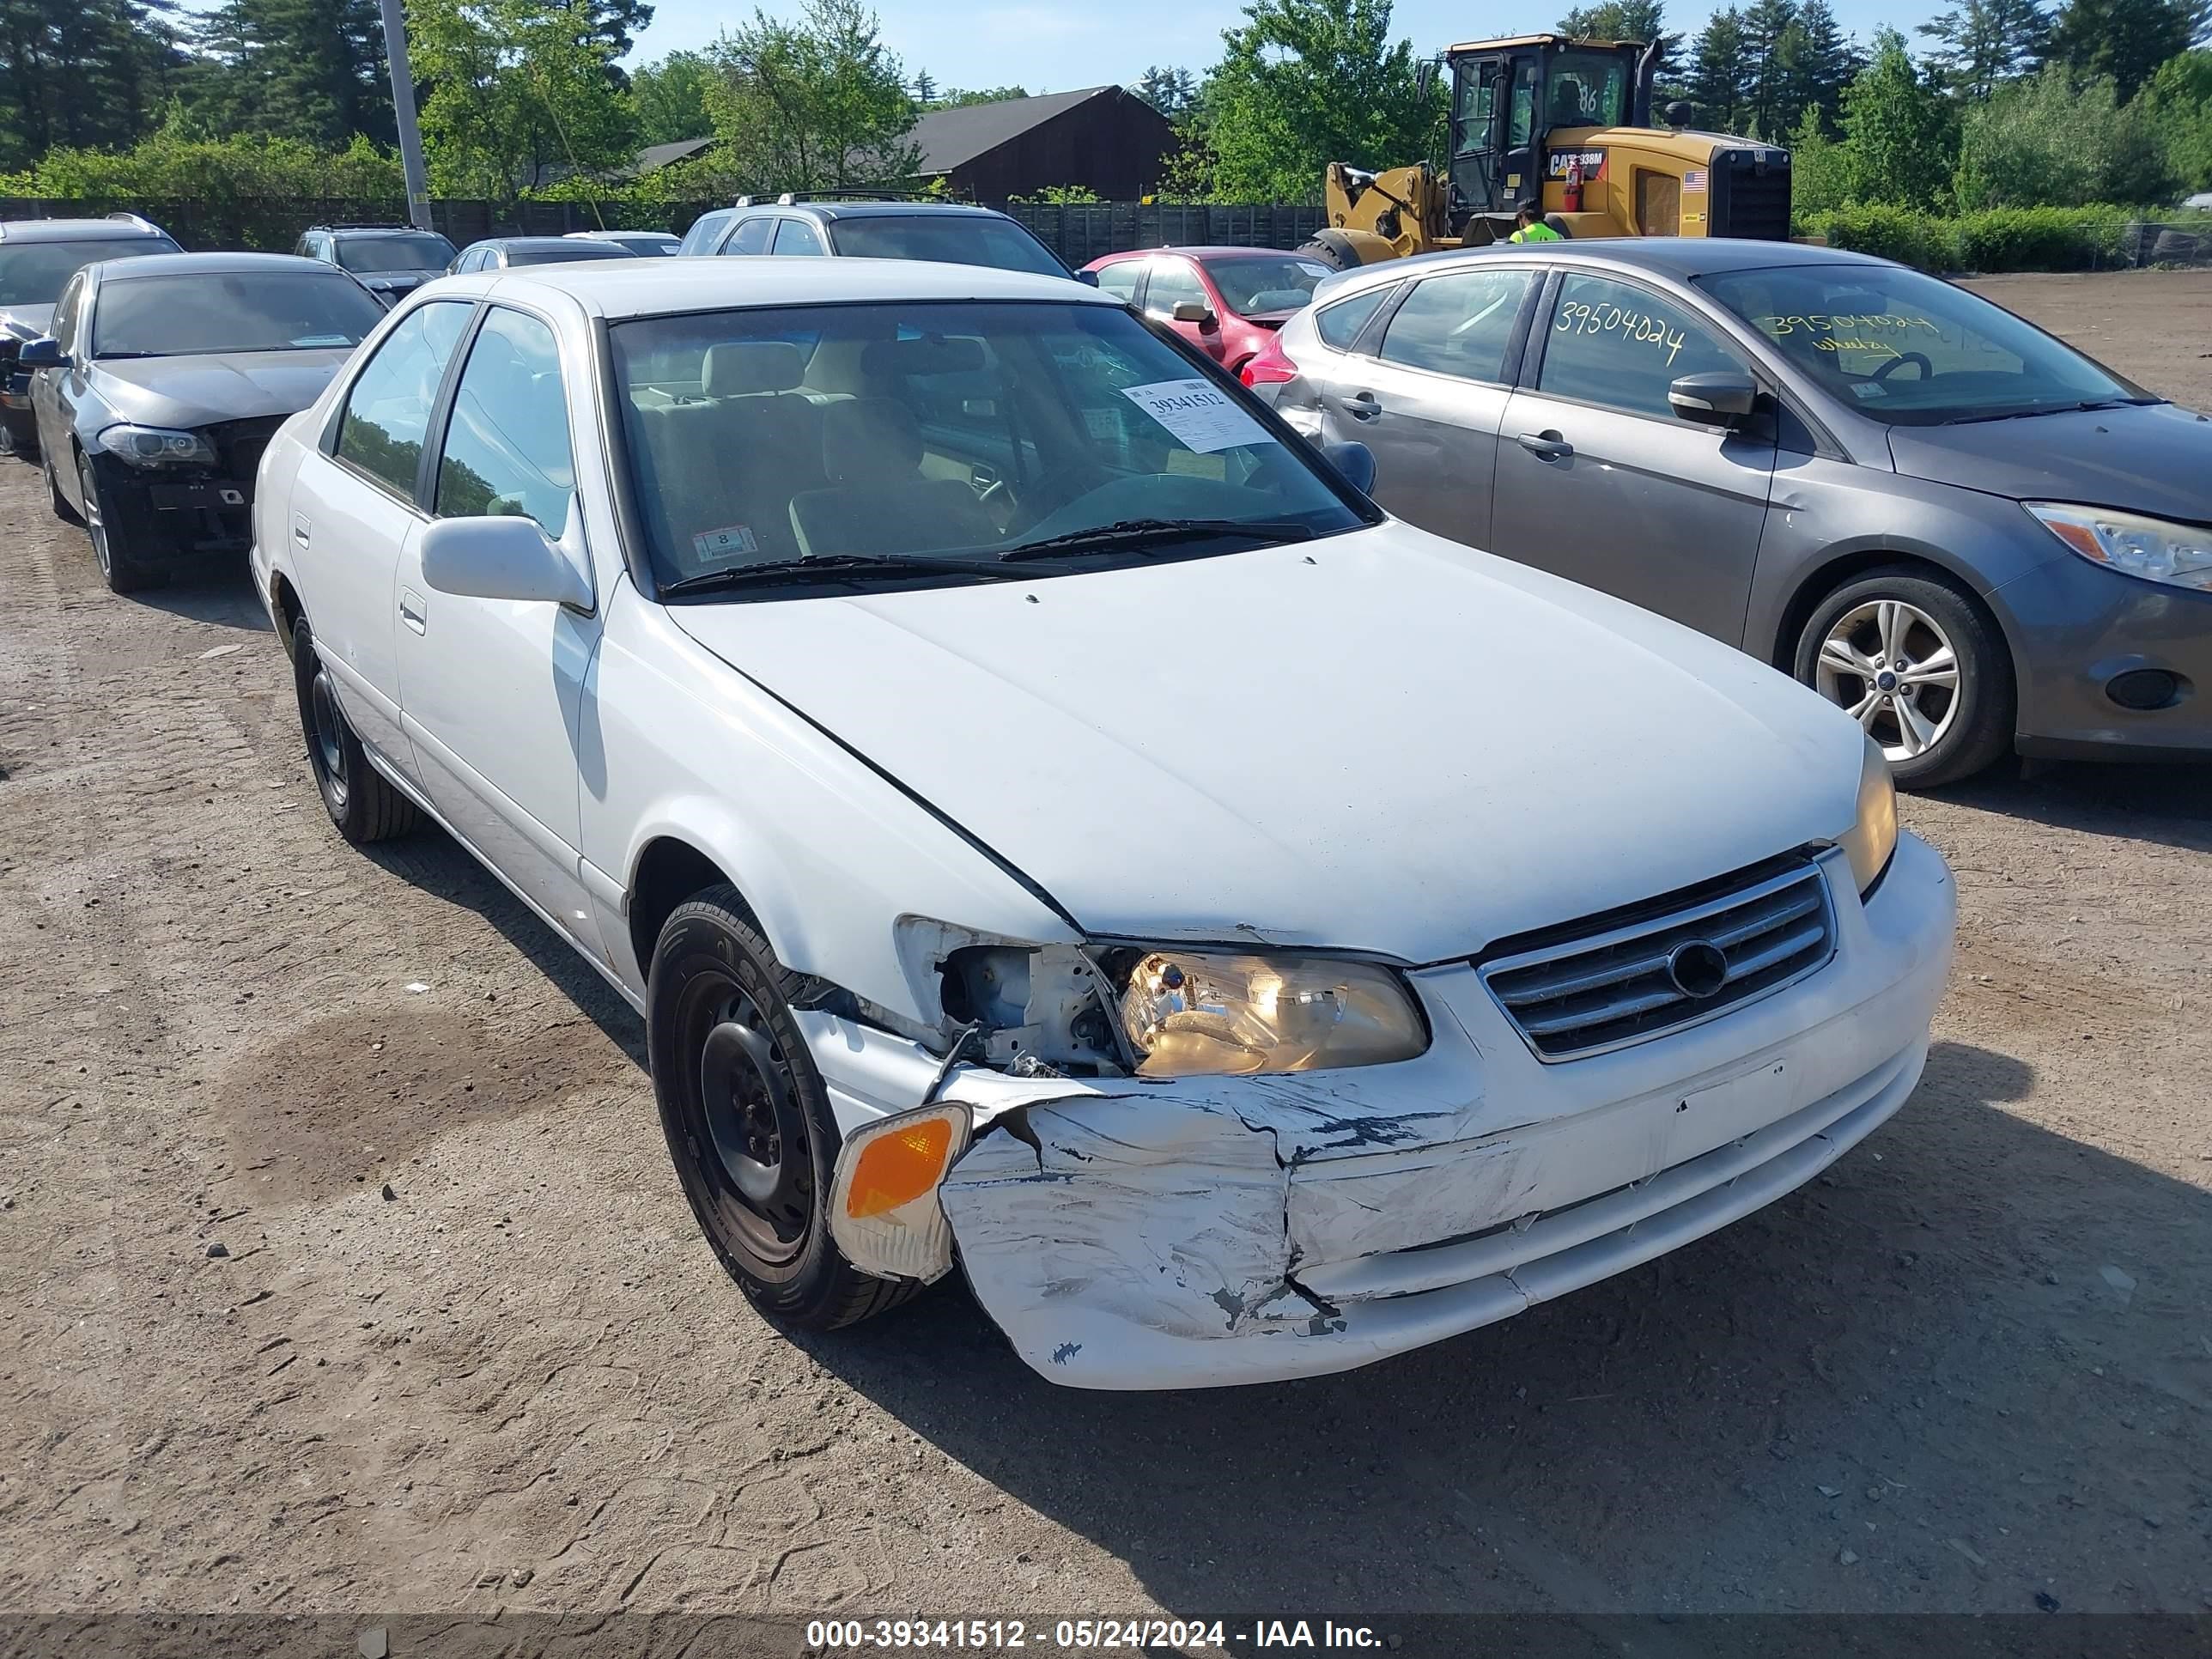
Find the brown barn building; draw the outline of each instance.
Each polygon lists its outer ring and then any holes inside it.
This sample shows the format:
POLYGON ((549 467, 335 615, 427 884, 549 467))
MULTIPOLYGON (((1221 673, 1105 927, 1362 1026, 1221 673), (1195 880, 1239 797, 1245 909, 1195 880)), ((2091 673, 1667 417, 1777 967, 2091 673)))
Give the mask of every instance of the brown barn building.
POLYGON ((1148 104, 1118 85, 1103 87, 933 111, 921 117, 908 137, 922 151, 921 175, 944 178, 955 194, 980 201, 1000 200, 1058 185, 1085 186, 1105 200, 1133 200, 1155 191, 1175 140, 1170 124, 1148 104))

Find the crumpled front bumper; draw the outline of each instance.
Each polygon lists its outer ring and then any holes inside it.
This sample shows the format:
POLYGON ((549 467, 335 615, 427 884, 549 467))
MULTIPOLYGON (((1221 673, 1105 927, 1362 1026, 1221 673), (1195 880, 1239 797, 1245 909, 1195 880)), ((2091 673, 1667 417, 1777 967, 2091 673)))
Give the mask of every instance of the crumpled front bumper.
MULTIPOLYGON (((976 1070, 957 1073, 945 1095, 971 1103, 984 1129, 945 1179, 940 1197, 973 1291, 1027 1363, 1051 1381, 1084 1388, 1139 1389, 1257 1382, 1347 1370, 1504 1318, 1694 1239, 1796 1188, 1895 1112, 1917 1084, 1950 959, 1956 903, 1942 860, 1909 835, 1874 896, 1862 907, 1840 856, 1824 859, 1838 924, 1836 957, 1807 979, 1711 1023, 1626 1049, 1555 1065, 1536 1060, 1468 966, 1416 974, 1437 1038, 1428 1054, 1401 1065, 1323 1073, 1174 1081, 1018 1079, 976 1070)), ((880 1110, 834 1049, 813 1043, 841 1109, 880 1110)))

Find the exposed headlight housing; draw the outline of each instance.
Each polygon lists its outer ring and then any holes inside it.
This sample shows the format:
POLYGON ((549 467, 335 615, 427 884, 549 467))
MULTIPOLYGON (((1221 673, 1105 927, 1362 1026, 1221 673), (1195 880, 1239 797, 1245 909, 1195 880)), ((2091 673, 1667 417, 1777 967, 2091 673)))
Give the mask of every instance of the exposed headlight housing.
POLYGON ((1841 840, 1862 896, 1868 893, 1887 869, 1897 843, 1899 831, 1894 782, 1882 748, 1869 735, 1865 741, 1857 799, 1856 822, 1841 840))
POLYGON ((2069 550, 2085 559, 2148 580, 2200 591, 2212 591, 2212 529, 2103 508, 2047 502, 2027 502, 2026 508, 2069 550))
POLYGON ((220 463, 211 441, 202 433, 121 423, 106 428, 98 435, 101 449, 125 464, 143 469, 186 467, 214 468, 220 463))
POLYGON ((1117 1011, 1124 1034, 1139 1059, 1138 1075, 1147 1077, 1287 1073, 1387 1063, 1416 1057, 1428 1047, 1429 1035, 1415 1000, 1397 975, 1373 964, 1340 959, 1274 953, 1235 954, 1167 949, 1149 952, 1133 968, 1117 1011))

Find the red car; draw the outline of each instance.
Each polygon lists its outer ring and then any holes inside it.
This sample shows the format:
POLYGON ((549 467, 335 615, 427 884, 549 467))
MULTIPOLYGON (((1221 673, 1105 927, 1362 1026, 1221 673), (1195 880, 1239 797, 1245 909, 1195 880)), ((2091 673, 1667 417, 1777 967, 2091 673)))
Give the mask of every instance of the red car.
POLYGON ((1315 286, 1331 272, 1328 267, 1305 255, 1279 250, 1242 247, 1191 247, 1132 252, 1103 256, 1084 268, 1097 276, 1099 287, 1174 328, 1234 374, 1265 347, 1282 324, 1305 305, 1315 286))

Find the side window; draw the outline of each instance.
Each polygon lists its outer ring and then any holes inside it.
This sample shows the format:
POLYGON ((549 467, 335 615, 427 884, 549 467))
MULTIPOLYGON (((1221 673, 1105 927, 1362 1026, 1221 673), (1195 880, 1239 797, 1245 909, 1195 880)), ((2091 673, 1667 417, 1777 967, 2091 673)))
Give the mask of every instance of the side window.
POLYGON ((53 337, 64 355, 74 356, 79 331, 78 325, 84 289, 84 279, 81 273, 70 279, 57 303, 51 325, 53 337))
POLYGON ((775 222, 773 217, 763 216, 741 221, 720 252, 725 255, 755 255, 765 252, 775 222))
POLYGON ((1194 301, 1212 306, 1194 270, 1187 260, 1177 258, 1156 258, 1152 262, 1151 277, 1146 291, 1146 311, 1157 318, 1170 319, 1177 303, 1194 301))
POLYGON ((343 411, 334 453, 404 497, 412 499, 429 417, 449 360, 469 319, 472 306, 450 301, 426 304, 399 323, 380 345, 349 388, 343 411))
POLYGON ((1667 392, 1673 380, 1690 374, 1742 368, 1741 361, 1704 322, 1684 307, 1637 286, 1592 276, 1570 275, 1562 282, 1549 323, 1536 390, 1641 415, 1672 419, 1667 392))
POLYGON ((1511 96, 1508 143, 1509 149, 1518 149, 1529 143, 1534 129, 1539 82, 1539 68, 1532 59, 1520 64, 1515 73, 1511 96))
POLYGON ((1501 383, 1505 378, 1505 357, 1517 317, 1535 274, 1524 270, 1477 270, 1433 276, 1418 283, 1390 319, 1380 346, 1379 356, 1407 366, 1475 380, 1501 383))
POLYGON ((1099 289, 1127 303, 1133 302, 1139 278, 1143 268, 1143 261, 1137 259, 1126 259, 1102 268, 1097 272, 1099 289))
POLYGON ((534 318, 500 307, 489 311, 462 369, 438 467, 434 509, 439 517, 520 516, 531 518, 551 537, 562 533, 574 490, 574 468, 557 346, 551 329, 534 318))
POLYGON ((774 254, 791 256, 818 256, 825 253, 820 237, 811 223, 797 219, 783 219, 777 222, 771 251, 774 254))
POLYGON ((1395 290, 1390 284, 1382 284, 1363 294, 1323 307, 1316 313, 1316 328, 1324 344, 1339 350, 1348 350, 1387 297, 1395 290))

